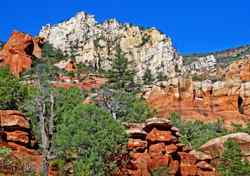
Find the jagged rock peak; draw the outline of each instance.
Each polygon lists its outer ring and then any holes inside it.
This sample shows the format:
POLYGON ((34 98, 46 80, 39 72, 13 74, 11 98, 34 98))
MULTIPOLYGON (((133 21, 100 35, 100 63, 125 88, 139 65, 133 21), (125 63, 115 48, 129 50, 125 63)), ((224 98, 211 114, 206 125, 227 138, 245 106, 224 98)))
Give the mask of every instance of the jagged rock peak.
POLYGON ((176 71, 181 72, 183 63, 182 57, 179 57, 175 49, 172 45, 171 39, 154 28, 143 29, 145 28, 125 23, 126 24, 121 23, 114 19, 107 20, 102 23, 97 23, 94 16, 80 11, 76 16, 71 18, 67 21, 54 25, 45 25, 40 32, 39 36, 44 38, 44 39, 55 47, 62 50, 66 54, 75 56, 77 63, 84 63, 97 69, 101 68, 107 70, 110 68, 111 62, 115 57, 115 55, 118 47, 125 53, 127 58, 131 61, 133 61, 133 66, 136 70, 136 75, 134 79, 141 80, 146 70, 150 70, 153 77, 163 76, 172 77, 176 76, 176 71))

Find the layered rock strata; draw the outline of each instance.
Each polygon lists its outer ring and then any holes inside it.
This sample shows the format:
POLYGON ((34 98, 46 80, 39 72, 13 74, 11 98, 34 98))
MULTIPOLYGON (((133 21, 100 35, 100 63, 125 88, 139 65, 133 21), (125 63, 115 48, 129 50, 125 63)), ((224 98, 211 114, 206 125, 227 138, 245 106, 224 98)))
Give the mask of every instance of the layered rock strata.
POLYGON ((35 149, 37 144, 33 136, 32 136, 29 122, 23 114, 17 111, 7 110, 0 110, 0 126, 1 130, 0 135, 0 148, 5 147, 11 149, 11 152, 7 159, 12 162, 5 162, 6 159, 0 157, 1 167, 0 169, 1 173, 6 173, 4 174, 9 175, 20 174, 21 175, 28 172, 35 172, 39 173, 40 169, 41 161, 41 155, 35 149))
POLYGON ((220 81, 213 82, 210 80, 198 81, 194 81, 191 79, 187 79, 179 77, 170 80, 166 82, 162 82, 159 86, 152 86, 146 89, 145 88, 144 96, 151 107, 157 110, 162 117, 169 117, 171 113, 178 112, 183 118, 187 119, 200 120, 206 122, 211 122, 219 119, 224 120, 226 127, 228 127, 233 123, 240 124, 244 124, 250 121, 250 79, 249 75, 250 71, 250 58, 235 62, 226 69, 224 79, 220 81))
POLYGON ((204 176, 206 175, 213 176, 217 175, 215 168, 210 165, 211 157, 206 155, 202 153, 202 157, 201 157, 184 145, 179 143, 178 140, 180 133, 178 129, 172 126, 169 120, 164 119, 152 118, 141 124, 125 124, 128 129, 127 131, 130 137, 128 143, 129 156, 129 160, 126 166, 122 169, 124 173, 119 174, 122 175, 126 174, 133 176, 149 176, 153 173, 160 169, 166 169, 169 175, 194 176, 204 176))

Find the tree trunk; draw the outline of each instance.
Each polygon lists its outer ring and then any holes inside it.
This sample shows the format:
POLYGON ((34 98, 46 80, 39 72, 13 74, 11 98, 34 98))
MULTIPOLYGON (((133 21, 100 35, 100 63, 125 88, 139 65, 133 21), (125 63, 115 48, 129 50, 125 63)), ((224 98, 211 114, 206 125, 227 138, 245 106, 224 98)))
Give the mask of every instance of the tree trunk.
POLYGON ((41 136, 42 152, 43 159, 42 164, 42 173, 46 176, 48 175, 48 158, 47 160, 48 152, 48 138, 46 132, 45 116, 46 106, 44 102, 42 97, 40 95, 37 99, 37 107, 39 119, 39 124, 41 136))

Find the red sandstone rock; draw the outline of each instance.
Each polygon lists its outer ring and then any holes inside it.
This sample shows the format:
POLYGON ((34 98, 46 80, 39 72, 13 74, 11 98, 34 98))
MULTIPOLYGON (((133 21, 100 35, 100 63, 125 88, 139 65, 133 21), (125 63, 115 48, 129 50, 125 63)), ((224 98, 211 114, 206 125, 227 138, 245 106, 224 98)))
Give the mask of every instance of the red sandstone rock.
POLYGON ((77 71, 77 67, 75 62, 72 60, 70 59, 66 61, 65 60, 61 61, 60 62, 55 64, 55 66, 61 69, 63 69, 69 72, 73 72, 77 71))
POLYGON ((225 122, 225 127, 230 128, 232 123, 239 124, 245 124, 250 121, 250 83, 239 83, 239 85, 237 81, 228 81, 228 80, 223 83, 219 83, 213 84, 213 88, 210 92, 205 88, 210 86, 208 85, 202 85, 204 90, 197 90, 196 84, 203 84, 201 83, 193 82, 185 88, 179 92, 178 85, 170 85, 169 87, 161 89, 157 87, 153 87, 152 89, 148 91, 146 99, 150 107, 158 111, 159 116, 165 117, 169 117, 174 111, 180 114, 182 119, 189 120, 199 120, 203 122, 214 122, 221 119, 225 122), (243 100, 241 107, 244 113, 242 114, 239 110, 239 106, 238 101, 241 95, 243 100))
POLYGON ((129 139, 128 144, 128 149, 130 150, 134 150, 132 149, 137 150, 144 150, 147 146, 147 142, 140 139, 129 139))
POLYGON ((219 175, 215 172, 217 171, 205 171, 198 169, 197 174, 199 176, 217 176, 219 175))
POLYGON ((198 168, 202 169, 200 170, 209 171, 214 171, 215 170, 211 165, 204 161, 201 161, 196 164, 198 168))
POLYGON ((61 78, 57 81, 53 82, 53 86, 59 88, 63 88, 67 89, 71 88, 76 87, 80 89, 86 90, 97 89, 104 85, 107 81, 107 79, 106 78, 98 77, 94 76, 89 79, 82 81, 84 82, 80 82, 78 81, 80 80, 69 77, 68 77, 65 79, 64 80, 65 76, 62 80, 61 78))
POLYGON ((191 152, 188 152, 193 155, 197 158, 198 161, 209 161, 213 158, 211 156, 203 152, 199 151, 192 150, 191 152))
POLYGON ((179 162, 176 160, 171 160, 169 164, 169 173, 170 175, 174 175, 178 172, 179 168, 179 162))
MULTIPOLYGON (((172 176, 178 175, 185 176, 216 176, 216 172, 214 168, 210 165, 211 157, 201 152, 196 151, 184 150, 185 146, 179 143, 175 144, 176 140, 172 140, 172 132, 174 133, 180 131, 176 128, 170 128, 170 126, 160 126, 156 122, 154 125, 150 124, 152 129, 150 132, 147 128, 147 123, 137 124, 131 124, 127 123, 123 125, 128 128, 132 133, 136 133, 143 131, 143 134, 146 134, 146 139, 142 138, 138 139, 138 136, 131 137, 128 144, 130 149, 136 148, 141 146, 145 147, 145 150, 134 150, 129 152, 129 159, 127 164, 122 166, 120 170, 116 176, 128 175, 129 176, 150 176, 152 172, 165 167, 168 168, 169 174, 172 176), (145 129, 146 131, 142 130, 145 129)), ((154 119, 155 123, 158 119, 154 119)))
POLYGON ((198 171, 198 169, 196 165, 184 164, 180 164, 180 170, 181 176, 196 176, 198 171))
POLYGON ((146 120, 144 130, 148 132, 152 130, 154 128, 161 129, 163 129, 167 130, 167 129, 172 127, 171 122, 167 119, 155 118, 151 118, 146 120))
POLYGON ((152 171, 158 168, 164 167, 168 167, 168 165, 171 159, 171 156, 167 155, 163 155, 161 156, 155 157, 150 159, 148 166, 149 171, 152 171))
MULTIPOLYGON (((40 154, 36 151, 31 149, 27 149, 26 147, 10 142, 6 143, 0 143, 0 147, 5 147, 10 148, 12 149, 11 156, 15 158, 14 161, 18 160, 19 161, 19 165, 23 163, 24 164, 25 164, 27 168, 27 164, 37 172, 35 173, 40 173, 40 169, 42 158, 40 154)), ((7 173, 11 174, 9 175, 13 174, 13 175, 17 173, 13 173, 13 170, 10 168, 11 169, 7 170, 7 173)))
POLYGON ((19 127, 27 129, 29 129, 30 126, 28 121, 23 114, 17 111, 9 110, 0 110, 0 126, 3 127, 19 127))
POLYGON ((136 170, 131 172, 131 175, 133 176, 137 176, 141 175, 150 176, 150 174, 148 170, 148 163, 150 160, 150 158, 148 154, 144 153, 131 153, 130 155, 132 159, 131 163, 138 169, 136 170), (138 174, 140 175, 137 175, 138 174))
POLYGON ((34 46, 33 53, 32 54, 38 58, 41 58, 42 56, 42 47, 44 44, 45 43, 43 38, 37 37, 33 39, 34 46))
POLYGON ((7 141, 19 143, 28 144, 29 142, 29 134, 27 132, 19 131, 15 131, 11 132, 5 132, 7 136, 7 141))
POLYGON ((149 148, 148 152, 150 157, 152 158, 156 158, 164 155, 165 151, 165 144, 163 143, 159 143, 157 144, 153 144, 149 146, 149 148))
POLYGON ((197 159, 194 155, 188 153, 182 152, 178 152, 179 157, 180 155, 181 163, 185 164, 189 164, 194 165, 196 163, 197 159))
POLYGON ((128 133, 130 137, 135 138, 145 139, 145 138, 147 134, 145 131, 140 128, 131 128, 127 130, 126 129, 127 135, 128 133))
POLYGON ((19 32, 14 31, 8 41, 0 52, 0 60, 1 64, 0 65, 8 65, 12 73, 17 76, 24 71, 25 71, 31 67, 32 61, 31 57, 33 52, 34 47, 34 43, 32 38, 30 35, 19 32))
POLYGON ((200 150, 205 153, 209 155, 214 159, 221 155, 224 149, 224 143, 229 140, 232 140, 236 142, 240 145, 243 156, 247 157, 250 156, 250 135, 246 133, 235 133, 231 134, 213 139, 209 141, 205 144, 200 147, 200 150))
POLYGON ((171 154, 177 151, 178 147, 174 144, 169 144, 171 145, 166 145, 165 147, 166 153, 171 154))
POLYGON ((250 58, 248 55, 248 58, 247 58, 233 62, 228 68, 227 72, 226 73, 226 78, 229 79, 239 79, 243 81, 249 81, 250 79, 250 58))
POLYGON ((158 130, 155 128, 147 135, 146 139, 149 141, 154 142, 171 142, 174 138, 174 137, 171 132, 172 131, 162 131, 158 130))

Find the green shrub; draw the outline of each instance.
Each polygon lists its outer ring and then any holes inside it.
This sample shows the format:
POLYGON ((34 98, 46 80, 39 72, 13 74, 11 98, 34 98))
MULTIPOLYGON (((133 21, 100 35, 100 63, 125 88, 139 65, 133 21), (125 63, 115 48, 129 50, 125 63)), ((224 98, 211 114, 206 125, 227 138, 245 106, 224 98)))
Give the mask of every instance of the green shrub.
POLYGON ((0 109, 5 110, 7 109, 16 110, 21 106, 28 95, 28 87, 22 84, 19 79, 14 76, 10 73, 8 68, 1 68, 0 71, 0 109))
POLYGON ((149 85, 153 83, 154 81, 154 79, 150 69, 148 67, 145 71, 145 72, 142 78, 143 79, 143 83, 146 85, 149 85))
POLYGON ((12 151, 10 148, 4 147, 0 147, 0 157, 3 158, 7 157, 12 151))
POLYGON ((115 90, 103 89, 100 94, 101 98, 101 99, 96 100, 98 105, 104 108, 112 114, 114 119, 116 119, 122 122, 144 122, 145 120, 153 115, 153 111, 149 108, 145 101, 134 93, 130 92, 127 92, 123 90, 115 90))
POLYGON ((207 79, 206 76, 202 75, 192 75, 192 80, 195 81, 203 81, 207 79))
POLYGON ((220 159, 221 159, 222 163, 219 165, 218 169, 221 175, 224 176, 249 176, 250 172, 250 165, 246 160, 242 159, 242 156, 240 146, 234 141, 228 140, 230 141, 225 142, 224 145, 224 150, 223 154, 220 159))
POLYGON ((154 170, 151 172, 151 176, 169 176, 170 174, 169 173, 169 169, 166 167, 162 167, 158 168, 154 170))
POLYGON ((240 126, 242 125, 237 124, 233 124, 234 130, 234 132, 244 132, 249 134, 250 136, 250 123, 249 123, 244 127, 240 126))
POLYGON ((54 63, 59 61, 65 58, 66 57, 61 50, 55 48, 49 43, 45 43, 42 48, 42 58, 46 60, 49 63, 54 63))
POLYGON ((180 141, 184 144, 191 145, 194 149, 198 149, 201 145, 205 143, 209 140, 213 138, 225 135, 228 133, 223 127, 223 122, 219 121, 215 123, 204 123, 200 121, 183 121, 181 120, 179 115, 175 113, 174 112, 171 116, 171 120, 174 126, 175 126, 180 129, 181 134, 180 141))
POLYGON ((75 163, 75 174, 79 176, 78 172, 83 172, 84 170, 85 175, 94 175, 98 176, 104 175, 107 167, 111 165, 112 161, 107 160, 113 154, 118 154, 122 151, 122 147, 127 141, 127 136, 123 127, 123 126, 113 119, 110 114, 102 109, 97 107, 93 105, 82 105, 80 104, 73 108, 73 109, 62 114, 61 118, 60 123, 57 124, 56 131, 54 146, 59 155, 63 158, 67 158, 67 151, 74 151, 77 159, 75 163))

